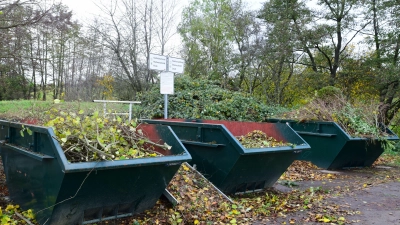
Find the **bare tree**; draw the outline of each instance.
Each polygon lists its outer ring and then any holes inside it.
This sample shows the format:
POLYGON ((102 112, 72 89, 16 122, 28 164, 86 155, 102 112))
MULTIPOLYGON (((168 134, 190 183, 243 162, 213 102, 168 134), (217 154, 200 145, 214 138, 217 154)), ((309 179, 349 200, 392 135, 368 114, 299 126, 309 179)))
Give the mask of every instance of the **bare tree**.
POLYGON ((167 44, 176 33, 177 35, 177 17, 179 12, 179 8, 176 0, 160 0, 156 2, 155 11, 155 31, 157 36, 157 40, 160 45, 160 54, 163 55, 165 54, 167 44))
POLYGON ((91 26, 100 36, 103 41, 104 46, 113 52, 112 58, 116 59, 117 64, 111 63, 109 70, 118 82, 128 84, 131 92, 131 97, 135 96, 137 92, 146 91, 150 86, 150 84, 155 82, 156 77, 154 73, 148 69, 147 63, 149 59, 150 53, 164 54, 167 43, 175 32, 172 21, 176 15, 174 7, 176 4, 174 0, 164 0, 160 1, 148 0, 140 2, 133 0, 114 1, 100 2, 98 6, 102 11, 103 17, 101 21, 91 26))

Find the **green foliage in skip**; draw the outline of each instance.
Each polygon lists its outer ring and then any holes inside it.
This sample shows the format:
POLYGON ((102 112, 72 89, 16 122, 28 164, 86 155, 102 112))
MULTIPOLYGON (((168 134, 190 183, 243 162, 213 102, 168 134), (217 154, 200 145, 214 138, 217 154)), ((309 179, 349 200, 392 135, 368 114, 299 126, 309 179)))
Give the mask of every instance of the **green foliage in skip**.
POLYGON ((71 162, 81 162, 107 160, 118 160, 148 157, 155 157, 160 154, 154 150, 157 147, 166 150, 172 148, 166 144, 162 145, 154 143, 145 136, 136 121, 123 122, 120 117, 110 118, 101 117, 97 111, 90 115, 85 115, 83 109, 77 113, 60 111, 54 109, 48 112, 50 119, 45 125, 53 128, 56 136, 64 151, 66 158, 71 162))
POLYGON ((365 102, 351 103, 347 100, 339 89, 334 87, 328 86, 316 92, 315 98, 305 105, 300 108, 289 113, 282 114, 284 118, 293 119, 301 121, 335 121, 345 132, 354 137, 382 138, 388 135, 379 122, 379 105, 375 102, 365 102))
POLYGON ((26 220, 27 221, 35 223, 35 219, 34 221, 35 216, 32 210, 30 209, 26 211, 21 212, 20 209, 19 205, 6 205, 8 206, 4 209, 3 210, 0 206, 0 224, 10 225, 25 224, 26 224, 26 220), (21 219, 21 217, 18 217, 17 214, 21 215, 25 220, 21 219))
MULTIPOLYGON (((175 80, 175 95, 169 95, 168 118, 175 118, 192 119, 196 118, 222 120, 247 121, 263 121, 267 118, 273 116, 277 111, 282 112, 286 110, 278 107, 273 107, 262 104, 256 99, 247 94, 223 89, 216 82, 205 80, 193 80, 187 77, 180 77, 175 80)), ((143 109, 141 113, 141 118, 162 118, 164 111, 164 103, 163 96, 160 94, 159 87, 154 87, 152 90, 141 97, 142 101, 143 109)))

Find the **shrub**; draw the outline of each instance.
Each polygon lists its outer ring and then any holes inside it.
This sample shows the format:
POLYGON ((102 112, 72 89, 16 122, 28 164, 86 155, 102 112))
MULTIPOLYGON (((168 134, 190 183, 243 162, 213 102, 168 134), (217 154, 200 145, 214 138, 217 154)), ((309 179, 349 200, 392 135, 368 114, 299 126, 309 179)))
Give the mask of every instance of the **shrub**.
POLYGON ((326 86, 326 87, 319 89, 321 90, 316 91, 316 97, 324 101, 329 101, 332 99, 339 98, 343 98, 343 94, 341 90, 339 88, 331 86, 326 86))
MULTIPOLYGON (((192 119, 196 118, 222 120, 249 121, 264 121, 269 117, 279 112, 287 111, 281 107, 267 106, 248 94, 244 93, 227 90, 222 88, 215 81, 203 80, 193 80, 184 76, 175 79, 175 95, 169 95, 168 116, 170 118, 192 119)), ((157 85, 148 92, 141 95, 141 99, 143 108, 140 114, 140 118, 162 118, 164 115, 164 99, 159 90, 159 85, 157 85)))

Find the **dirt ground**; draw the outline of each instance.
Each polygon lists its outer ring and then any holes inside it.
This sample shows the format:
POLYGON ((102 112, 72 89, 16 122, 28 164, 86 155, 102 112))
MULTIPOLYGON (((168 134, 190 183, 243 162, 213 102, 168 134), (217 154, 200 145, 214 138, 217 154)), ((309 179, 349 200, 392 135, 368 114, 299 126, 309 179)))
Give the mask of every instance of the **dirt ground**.
MULTIPOLYGON (((273 190, 282 193, 288 193, 294 190, 306 190, 312 187, 322 192, 324 197, 319 207, 281 214, 278 216, 272 216, 258 219, 251 223, 255 225, 268 224, 358 224, 362 225, 395 224, 400 224, 400 168, 383 164, 379 164, 371 168, 355 168, 346 170, 334 171, 328 171, 317 169, 311 172, 318 174, 329 174, 329 176, 335 176, 335 179, 321 179, 296 181, 287 183, 280 181, 274 185, 273 190), (329 215, 337 220, 316 222, 314 218, 318 218, 325 214, 329 209, 329 215), (346 218, 342 221, 337 219, 341 217, 346 218)), ((0 206, 5 207, 9 202, 8 193, 2 166, 0 164, 0 206)), ((121 224, 117 221, 109 221, 101 224, 121 224)))

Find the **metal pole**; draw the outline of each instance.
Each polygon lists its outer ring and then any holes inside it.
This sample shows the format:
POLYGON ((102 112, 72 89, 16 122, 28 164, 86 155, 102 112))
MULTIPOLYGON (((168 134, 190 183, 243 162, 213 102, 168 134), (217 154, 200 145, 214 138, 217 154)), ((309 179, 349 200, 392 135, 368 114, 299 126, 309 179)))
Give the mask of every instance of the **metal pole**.
POLYGON ((104 116, 106 116, 106 102, 104 102, 103 106, 104 112, 104 116))
POLYGON ((166 94, 164 94, 164 119, 167 119, 168 117, 168 95, 166 94))
MULTIPOLYGON (((164 119, 167 119, 168 117, 168 96, 166 93, 164 96, 164 119)), ((166 70, 168 73, 169 69, 169 58, 170 57, 166 56, 166 70)))
POLYGON ((130 103, 129 106, 129 123, 131 121, 132 117, 132 103, 130 103))

